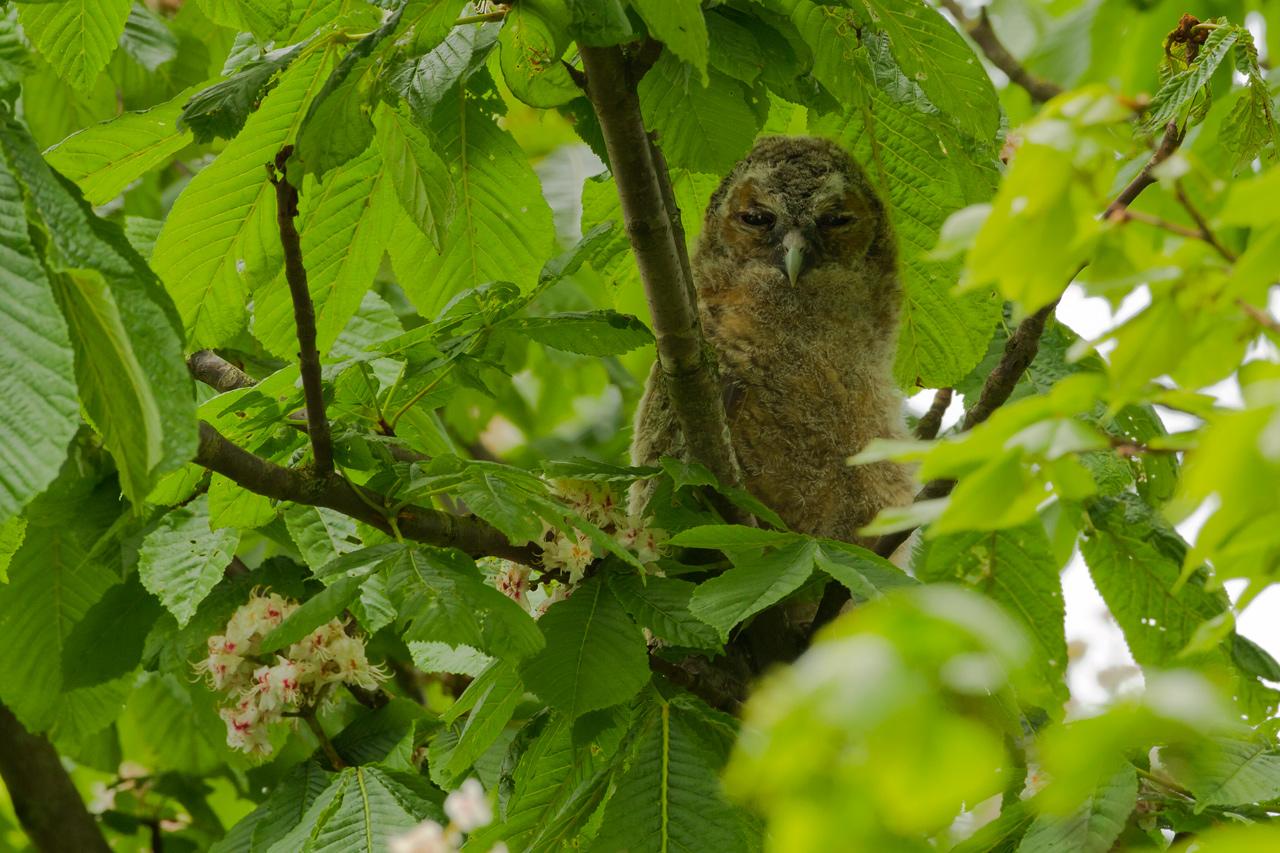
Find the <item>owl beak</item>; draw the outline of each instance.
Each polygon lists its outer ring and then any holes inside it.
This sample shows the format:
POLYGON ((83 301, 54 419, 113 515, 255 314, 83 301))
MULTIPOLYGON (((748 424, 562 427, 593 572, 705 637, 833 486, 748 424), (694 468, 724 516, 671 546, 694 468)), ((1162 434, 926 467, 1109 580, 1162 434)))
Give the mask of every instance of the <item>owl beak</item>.
POLYGON ((782 243, 784 250, 784 270, 792 286, 794 287, 804 266, 805 258, 807 251, 807 243, 803 235, 798 230, 793 230, 784 235, 782 243))

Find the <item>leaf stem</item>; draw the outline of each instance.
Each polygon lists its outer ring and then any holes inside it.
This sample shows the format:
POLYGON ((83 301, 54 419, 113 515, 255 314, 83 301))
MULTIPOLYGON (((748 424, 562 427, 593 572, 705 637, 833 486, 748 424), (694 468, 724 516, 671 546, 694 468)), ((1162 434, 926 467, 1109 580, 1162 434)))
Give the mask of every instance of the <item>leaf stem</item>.
POLYGON ((334 771, 340 771, 347 766, 334 747, 317 718, 314 707, 307 706, 298 712, 298 716, 305 721, 308 727, 319 743, 321 748, 334 771))

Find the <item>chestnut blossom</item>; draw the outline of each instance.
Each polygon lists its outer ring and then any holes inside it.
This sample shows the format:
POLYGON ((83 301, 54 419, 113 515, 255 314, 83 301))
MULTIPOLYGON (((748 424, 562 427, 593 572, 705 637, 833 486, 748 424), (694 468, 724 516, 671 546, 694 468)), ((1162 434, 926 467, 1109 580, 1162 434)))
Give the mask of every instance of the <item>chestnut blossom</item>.
POLYGON ((647 526, 648 520, 634 514, 626 519, 625 525, 618 528, 615 537, 619 544, 635 553, 640 562, 647 564, 656 562, 669 535, 662 529, 647 526))
POLYGON ((212 688, 225 694, 231 702, 219 712, 227 727, 227 743, 231 748, 264 755, 271 752, 270 727, 298 709, 314 709, 331 695, 330 685, 351 684, 373 690, 386 675, 367 660, 363 638, 348 634, 343 622, 335 618, 290 647, 284 655, 267 656, 260 653, 261 640, 298 608, 298 604, 276 594, 254 591, 247 602, 230 617, 224 633, 208 638, 208 656, 194 665, 196 672, 204 675, 212 688))
POLYGON ((444 828, 436 821, 426 820, 404 833, 391 837, 388 841, 388 850, 392 853, 454 853, 458 848, 452 839, 446 837, 444 828))
POLYGON ((549 542, 543 543, 543 564, 549 568, 560 568, 568 572, 571 584, 581 580, 586 568, 595 558, 589 538, 580 533, 571 538, 557 532, 556 538, 549 542))
POLYGON ((527 566, 508 562, 504 571, 498 574, 495 580, 495 584, 498 590, 525 609, 529 609, 528 594, 530 570, 527 566))
POLYGON ((460 788, 450 793, 445 800, 444 807, 445 812, 455 826, 463 832, 469 832, 492 823, 494 813, 479 781, 469 777, 460 788))

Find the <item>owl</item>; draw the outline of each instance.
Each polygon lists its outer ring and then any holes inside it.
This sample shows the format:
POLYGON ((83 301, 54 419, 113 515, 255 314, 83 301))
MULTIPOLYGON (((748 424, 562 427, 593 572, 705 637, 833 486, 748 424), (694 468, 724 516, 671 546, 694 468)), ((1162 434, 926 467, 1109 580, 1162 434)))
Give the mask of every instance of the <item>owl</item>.
MULTIPOLYGON (((766 137, 734 167, 712 195, 692 262, 702 328, 717 357, 732 441, 747 490, 779 514, 793 530, 867 545, 856 533, 886 506, 910 504, 913 492, 911 475, 903 467, 887 461, 852 467, 845 461, 875 438, 904 438, 901 397, 892 376, 901 294, 893 236, 882 205, 859 166, 836 143, 813 137, 766 137)), ((685 444, 666 392, 660 366, 654 365, 639 409, 631 451, 634 464, 653 464, 662 456, 683 456, 685 444)), ((632 511, 644 510, 654 486, 639 485, 631 494, 632 511)))

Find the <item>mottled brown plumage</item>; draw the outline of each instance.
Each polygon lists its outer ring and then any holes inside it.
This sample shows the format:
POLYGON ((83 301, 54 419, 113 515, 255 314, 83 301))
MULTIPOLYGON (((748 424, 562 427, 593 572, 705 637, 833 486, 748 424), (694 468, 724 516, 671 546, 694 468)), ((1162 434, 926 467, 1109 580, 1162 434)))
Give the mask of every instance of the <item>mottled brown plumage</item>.
MULTIPOLYGON (((845 460, 876 437, 902 438, 901 399, 892 377, 901 292, 893 240, 881 204, 857 164, 833 142, 809 137, 768 137, 758 142, 713 193, 692 263, 704 333, 717 354, 734 448, 748 489, 777 512, 795 530, 850 541, 884 506, 909 504, 913 490, 908 472, 891 462, 849 467, 845 460)), ((656 363, 639 410, 631 454, 636 464, 651 464, 664 455, 681 456, 685 447, 656 363)), ((634 509, 647 502, 651 492, 640 488, 632 495, 634 509)))

